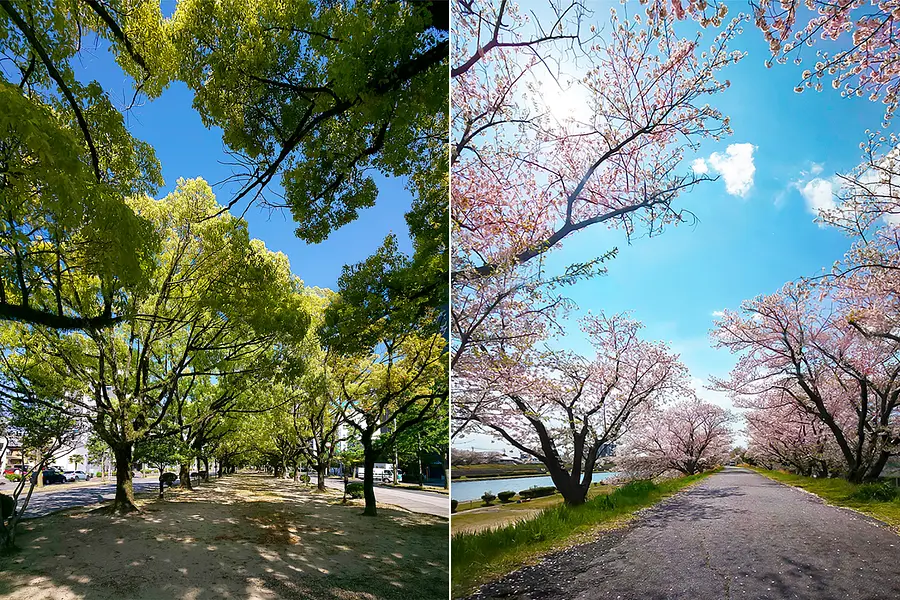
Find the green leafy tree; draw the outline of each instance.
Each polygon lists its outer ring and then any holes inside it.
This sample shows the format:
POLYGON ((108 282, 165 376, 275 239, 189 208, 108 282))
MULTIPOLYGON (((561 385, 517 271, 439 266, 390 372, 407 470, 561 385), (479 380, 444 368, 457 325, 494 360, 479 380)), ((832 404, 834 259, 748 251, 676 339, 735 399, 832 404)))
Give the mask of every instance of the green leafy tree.
POLYGON ((409 259, 397 250, 395 238, 387 238, 378 252, 362 263, 345 268, 339 282, 339 299, 328 307, 320 334, 329 350, 336 356, 335 378, 340 384, 340 402, 347 424, 358 432, 364 453, 364 494, 366 501, 365 515, 375 516, 377 512, 374 490, 374 464, 379 453, 374 440, 389 448, 404 431, 445 411, 448 393, 447 376, 446 341, 442 335, 433 332, 435 311, 423 310, 422 304, 405 293, 402 281, 416 278, 409 259))
POLYGON ((79 464, 83 464, 85 459, 83 455, 79 454, 73 454, 69 456, 69 460, 74 466, 77 471, 79 464))
POLYGON ((68 414, 68 402, 51 397, 41 397, 35 402, 23 402, 14 398, 0 401, 0 412, 10 434, 18 438, 23 448, 35 452, 36 459, 29 469, 22 474, 7 502, 14 509, 8 512, 4 510, 0 522, 0 547, 7 549, 14 547, 17 526, 28 507, 35 486, 41 484, 43 470, 60 456, 74 448, 75 443, 84 430, 84 423, 68 414))
POLYGON ((125 298, 134 317, 112 328, 66 333, 54 329, 7 326, 3 347, 19 349, 1 358, 8 376, 32 389, 51 391, 59 397, 68 397, 89 420, 96 434, 111 447, 116 462, 117 486, 112 511, 127 512, 135 509, 131 477, 133 443, 157 434, 188 383, 207 376, 221 376, 261 356, 283 335, 304 335, 308 320, 300 306, 286 257, 267 251, 261 242, 249 238, 245 222, 220 211, 209 187, 203 180, 182 181, 174 192, 159 202, 145 197, 132 200, 139 214, 153 223, 162 245, 147 273, 148 284, 125 298))
POLYGON ((309 242, 321 242, 332 231, 357 218, 358 210, 375 204, 377 189, 370 172, 411 176, 435 163, 435 155, 445 153, 449 83, 447 75, 449 44, 447 32, 449 5, 441 2, 280 2, 266 0, 212 2, 188 0, 179 2, 169 27, 180 58, 177 74, 196 94, 194 104, 207 125, 222 127, 223 140, 243 169, 243 186, 230 204, 264 197, 265 188, 278 175, 284 192, 275 206, 290 208, 297 225, 297 236, 309 242))
POLYGON ((64 329, 110 326, 124 318, 128 306, 121 303, 122 295, 145 283, 143 266, 155 252, 156 241, 152 226, 134 212, 125 200, 130 196, 154 193, 162 182, 160 166, 150 146, 130 136, 123 118, 99 83, 77 81, 72 67, 87 33, 108 40, 120 64, 144 93, 153 96, 161 92, 173 69, 171 46, 164 35, 159 4, 147 2, 94 1, 64 2, 14 0, 0 3, 0 53, 5 67, 0 71, 0 206, 0 318, 64 329), (136 43, 155 50, 145 55, 136 52, 136 43))

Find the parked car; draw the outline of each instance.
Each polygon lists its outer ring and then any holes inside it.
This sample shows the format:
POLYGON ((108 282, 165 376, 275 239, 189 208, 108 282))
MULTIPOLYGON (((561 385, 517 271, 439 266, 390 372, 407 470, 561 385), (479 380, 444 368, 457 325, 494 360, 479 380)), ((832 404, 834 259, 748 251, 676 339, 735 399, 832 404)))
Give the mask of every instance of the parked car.
POLYGON ((5 469, 3 473, 4 475, 11 474, 19 475, 28 471, 28 465, 10 465, 5 469))
POLYGON ((77 481, 86 481, 90 479, 90 475, 80 470, 73 471, 67 471, 64 473, 66 480, 70 482, 77 481))
MULTIPOLYGON (((43 472, 43 480, 44 484, 66 483, 66 476, 61 472, 51 469, 45 469, 43 472)), ((31 477, 32 482, 36 482, 37 478, 37 473, 33 473, 31 477)))

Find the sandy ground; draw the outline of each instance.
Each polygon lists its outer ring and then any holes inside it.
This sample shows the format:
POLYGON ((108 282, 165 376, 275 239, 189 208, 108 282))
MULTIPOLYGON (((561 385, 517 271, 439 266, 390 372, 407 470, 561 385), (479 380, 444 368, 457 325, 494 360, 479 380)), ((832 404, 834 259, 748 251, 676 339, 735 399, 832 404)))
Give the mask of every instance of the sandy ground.
POLYGON ((377 518, 363 517, 359 506, 341 505, 339 495, 313 493, 313 488, 256 475, 238 475, 211 482, 192 492, 168 492, 166 501, 142 501, 142 513, 119 518, 79 508, 22 523, 17 541, 21 551, 0 558, 0 600, 125 600, 178 599, 187 600, 226 599, 417 599, 447 598, 448 591, 448 525, 446 520, 382 506, 377 518))

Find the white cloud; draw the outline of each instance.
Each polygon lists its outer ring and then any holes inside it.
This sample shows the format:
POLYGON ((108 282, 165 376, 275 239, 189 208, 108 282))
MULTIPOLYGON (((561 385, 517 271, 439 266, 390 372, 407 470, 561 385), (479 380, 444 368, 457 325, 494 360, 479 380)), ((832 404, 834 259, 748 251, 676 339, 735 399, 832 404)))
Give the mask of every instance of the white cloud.
POLYGON ((810 170, 811 174, 815 176, 815 175, 819 175, 823 170, 823 165, 818 163, 812 163, 810 170))
POLYGON ((707 174, 709 171, 706 161, 702 158, 698 158, 692 162, 691 166, 693 171, 697 174, 707 174))
POLYGON ((836 183, 832 180, 819 178, 815 178, 803 184, 797 184, 797 185, 809 211, 818 217, 820 211, 834 209, 836 205, 834 194, 836 187, 836 183))
POLYGON ((755 170, 753 159, 753 153, 756 148, 753 144, 747 143, 729 144, 724 154, 715 152, 709 156, 708 163, 710 168, 722 176, 726 186, 726 190, 729 194, 741 197, 745 197, 752 187, 755 170))
POLYGON ((721 310, 717 310, 715 311, 711 312, 712 316, 719 318, 724 316, 725 314, 725 312, 721 310))

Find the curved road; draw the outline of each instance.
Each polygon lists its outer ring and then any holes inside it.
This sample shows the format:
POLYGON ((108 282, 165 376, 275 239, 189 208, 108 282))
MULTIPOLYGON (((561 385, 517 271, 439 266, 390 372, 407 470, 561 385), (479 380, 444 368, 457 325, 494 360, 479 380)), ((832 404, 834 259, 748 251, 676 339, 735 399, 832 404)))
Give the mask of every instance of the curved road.
POLYGON ((730 600, 734 599, 889 600, 900 598, 900 537, 879 522, 849 510, 824 505, 818 497, 776 482, 745 469, 729 468, 643 512, 629 527, 601 536, 598 540, 552 555, 537 565, 525 568, 481 589, 473 598, 568 600, 730 600))
MULTIPOLYGON (((432 492, 384 487, 375 485, 376 501, 401 507, 412 512, 423 513, 448 518, 450 513, 450 501, 448 495, 432 492)), ((344 489, 343 480, 327 478, 325 483, 328 487, 340 490, 344 489)))

